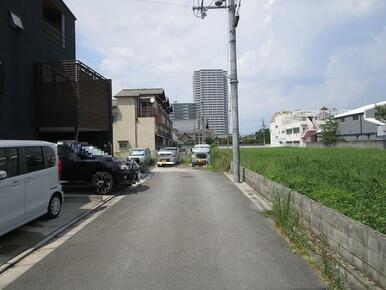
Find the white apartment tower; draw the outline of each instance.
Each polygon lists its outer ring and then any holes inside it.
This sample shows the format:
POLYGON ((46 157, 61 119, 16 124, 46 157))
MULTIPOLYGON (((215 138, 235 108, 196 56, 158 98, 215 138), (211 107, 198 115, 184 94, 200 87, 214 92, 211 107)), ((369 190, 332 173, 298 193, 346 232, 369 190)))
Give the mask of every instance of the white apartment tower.
POLYGON ((197 119, 203 121, 204 125, 208 124, 209 129, 217 135, 227 135, 229 131, 228 128, 228 87, 227 72, 219 69, 203 69, 205 70, 194 71, 193 76, 193 89, 194 101, 197 105, 197 119))

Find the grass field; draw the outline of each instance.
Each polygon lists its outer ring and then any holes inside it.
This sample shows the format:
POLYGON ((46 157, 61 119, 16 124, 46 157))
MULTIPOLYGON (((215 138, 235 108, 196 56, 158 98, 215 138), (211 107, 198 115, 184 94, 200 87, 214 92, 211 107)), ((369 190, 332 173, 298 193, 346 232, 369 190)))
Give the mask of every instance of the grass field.
POLYGON ((284 148, 263 148, 259 149, 241 149, 241 161, 242 165, 258 173, 283 184, 315 200, 379 231, 386 234, 386 150, 354 149, 349 148, 339 149, 284 148))

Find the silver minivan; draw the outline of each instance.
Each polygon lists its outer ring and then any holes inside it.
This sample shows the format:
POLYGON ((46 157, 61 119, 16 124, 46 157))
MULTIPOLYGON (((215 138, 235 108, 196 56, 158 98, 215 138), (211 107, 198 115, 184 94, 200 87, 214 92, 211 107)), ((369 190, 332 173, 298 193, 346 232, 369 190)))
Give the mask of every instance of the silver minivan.
POLYGON ((26 223, 43 215, 53 218, 57 217, 61 210, 64 198, 59 177, 61 169, 60 163, 58 158, 56 145, 52 143, 40 141, 6 141, 0 140, 0 236, 26 223))

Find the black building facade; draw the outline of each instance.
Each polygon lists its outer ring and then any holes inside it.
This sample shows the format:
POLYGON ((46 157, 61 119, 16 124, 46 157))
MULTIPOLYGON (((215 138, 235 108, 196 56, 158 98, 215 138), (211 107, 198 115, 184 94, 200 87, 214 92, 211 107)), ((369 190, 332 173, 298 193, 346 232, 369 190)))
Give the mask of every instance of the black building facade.
POLYGON ((75 45, 75 17, 62 0, 0 0, 0 139, 41 139, 55 142, 59 140, 77 140, 91 143, 110 151, 112 142, 111 107, 111 81, 106 79, 82 63, 76 60, 75 45))

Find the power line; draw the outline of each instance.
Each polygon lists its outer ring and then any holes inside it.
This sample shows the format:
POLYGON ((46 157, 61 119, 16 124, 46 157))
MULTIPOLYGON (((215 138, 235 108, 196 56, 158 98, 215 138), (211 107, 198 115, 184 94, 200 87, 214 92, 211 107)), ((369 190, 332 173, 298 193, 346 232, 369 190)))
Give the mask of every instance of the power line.
POLYGON ((182 4, 167 2, 158 1, 148 0, 135 0, 139 2, 144 2, 149 3, 163 5, 173 6, 184 7, 191 7, 191 6, 186 4, 182 4))

